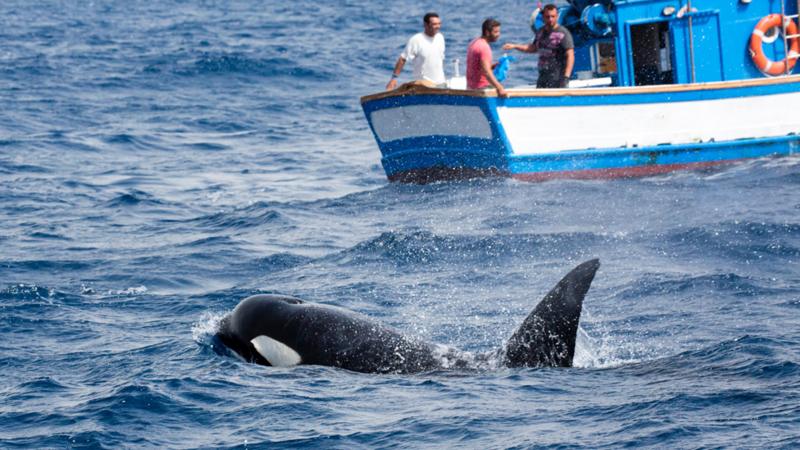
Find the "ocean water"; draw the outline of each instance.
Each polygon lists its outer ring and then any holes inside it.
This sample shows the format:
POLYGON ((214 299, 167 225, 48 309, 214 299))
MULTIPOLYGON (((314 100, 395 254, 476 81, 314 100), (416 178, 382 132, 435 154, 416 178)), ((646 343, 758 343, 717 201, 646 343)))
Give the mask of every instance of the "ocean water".
MULTIPOLYGON (((617 181, 555 181, 536 184, 490 180, 414 186, 387 183, 358 98, 383 88, 399 51, 428 8, 442 15, 450 60, 460 57, 485 16, 496 15, 503 23, 504 40, 525 41, 531 2, 339 2, 3 0, 0 9, 0 291, 0 448, 536 448, 540 447, 797 448, 800 437, 800 157, 770 158, 704 171, 617 181), (481 370, 374 376, 325 367, 266 368, 222 354, 211 339, 220 319, 248 294, 276 292, 353 309, 418 337, 472 351, 492 350, 501 344, 542 297, 573 266, 596 256, 603 264, 586 299, 574 368, 481 370)), ((535 81, 533 58, 523 58, 512 68, 510 85, 535 81)))

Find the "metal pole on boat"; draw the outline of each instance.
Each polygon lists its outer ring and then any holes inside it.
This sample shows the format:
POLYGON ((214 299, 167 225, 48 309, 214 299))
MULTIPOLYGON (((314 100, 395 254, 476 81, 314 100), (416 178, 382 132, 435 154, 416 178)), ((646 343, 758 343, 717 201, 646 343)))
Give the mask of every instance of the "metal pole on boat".
POLYGON ((783 33, 784 43, 785 63, 784 68, 787 75, 791 72, 790 63, 791 60, 797 60, 799 56, 795 53, 790 54, 788 41, 791 39, 796 39, 800 38, 800 33, 795 32, 794 34, 789 35, 787 29, 787 22, 794 24, 796 18, 800 26, 800 0, 797 0, 797 7, 794 15, 786 15, 786 7, 782 0, 781 5, 781 13, 783 17, 782 29, 783 33))
POLYGON ((687 0, 688 25, 689 39, 690 62, 691 74, 691 83, 696 83, 695 59, 693 41, 693 32, 692 9, 692 0, 687 0))
POLYGON ((787 36, 786 15, 785 6, 783 0, 781 0, 780 4, 781 8, 781 33, 783 37, 784 52, 785 58, 784 71, 784 75, 788 74, 789 62, 788 41, 787 36))

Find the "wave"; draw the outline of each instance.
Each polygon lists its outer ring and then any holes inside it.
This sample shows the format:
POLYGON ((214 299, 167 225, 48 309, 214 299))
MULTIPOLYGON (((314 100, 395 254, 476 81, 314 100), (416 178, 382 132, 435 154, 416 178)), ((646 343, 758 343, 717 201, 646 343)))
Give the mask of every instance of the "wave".
POLYGON ((140 190, 131 190, 131 191, 118 195, 105 203, 105 206, 111 208, 121 208, 144 205, 152 206, 153 205, 162 205, 165 203, 148 193, 140 190))
POLYGON ((63 241, 72 241, 73 239, 67 236, 60 234, 55 233, 39 232, 33 232, 28 235, 29 238, 34 239, 48 240, 63 241))
POLYGON ((33 398, 49 397, 51 395, 57 395, 71 389, 71 387, 49 376, 44 376, 25 381, 16 386, 12 394, 6 397, 6 401, 21 401, 33 398))
POLYGON ((0 161, 0 170, 6 173, 11 174, 30 173, 39 174, 43 174, 52 173, 52 169, 42 166, 30 164, 19 164, 13 163, 9 161, 0 161))
POLYGON ((781 380, 792 382, 800 376, 800 365, 786 353, 787 349, 796 348, 800 343, 790 339, 780 339, 751 335, 747 335, 734 339, 724 341, 701 348, 628 366, 623 369, 635 372, 638 376, 655 377, 664 377, 687 376, 691 374, 701 374, 704 378, 722 381, 738 379, 781 380))
MULTIPOLYGON (((230 120, 225 120, 205 118, 198 118, 186 122, 186 125, 190 127, 207 131, 230 134, 236 133, 238 137, 241 136, 246 132, 251 133, 252 128, 244 125, 238 121, 230 120)), ((239 117, 235 119, 240 120, 243 118, 239 117)))
POLYGON ((800 224, 794 223, 779 223, 744 221, 735 221, 668 232, 665 237, 669 246, 681 249, 682 252, 701 253, 707 257, 711 251, 718 256, 739 261, 747 261, 756 260, 766 257, 784 258, 789 257, 795 258, 800 256, 800 246, 797 242, 797 238, 800 234, 800 224))
POLYGON ((286 227, 292 227, 291 221, 278 211, 274 209, 264 202, 258 202, 243 208, 238 208, 225 212, 220 212, 192 219, 191 222, 198 224, 200 227, 209 228, 217 230, 239 230, 257 227, 269 224, 277 224, 286 227))
POLYGON ((360 243, 341 253, 338 257, 345 257, 356 263, 363 263, 380 260, 387 260, 401 265, 437 262, 461 262, 474 259, 485 262, 487 258, 504 258, 513 257, 534 258, 581 255, 584 250, 608 239, 608 237, 589 233, 512 234, 496 235, 456 235, 440 236, 428 231, 410 231, 406 232, 385 232, 373 239, 360 243))
POLYGON ((754 297, 779 293, 784 290, 774 288, 772 284, 761 284, 755 279, 730 273, 691 276, 662 274, 645 274, 616 293, 615 298, 622 300, 635 300, 651 296, 672 296, 683 293, 692 292, 714 293, 720 296, 731 294, 738 297, 754 297))
POLYGON ((91 269, 103 264, 103 262, 98 260, 27 260, 5 261, 2 267, 4 271, 34 272, 38 271, 55 273, 79 271, 91 269))
POLYGON ((23 56, 4 60, 0 72, 9 77, 19 77, 21 81, 25 81, 32 77, 51 77, 60 74, 60 68, 55 64, 46 56, 41 54, 30 56, 23 56))
POLYGON ((307 257, 288 253, 280 253, 256 259, 254 263, 259 269, 260 271, 275 272, 301 266, 314 261, 314 258, 307 257))
MULTIPOLYGON (((137 135, 126 133, 116 133, 101 136, 102 141, 112 147, 118 147, 128 151, 135 150, 139 151, 154 150, 166 150, 166 147, 157 142, 158 138, 151 136, 137 135)), ((83 148, 88 150, 97 151, 93 146, 82 145, 83 148)))
POLYGON ((198 239, 178 245, 179 248, 203 248, 224 247, 228 247, 238 245, 238 242, 230 237, 226 236, 212 236, 198 239))
POLYGON ((275 57, 257 58, 238 53, 220 53, 204 52, 197 55, 187 55, 183 54, 162 56, 160 60, 150 64, 144 69, 144 73, 160 73, 164 71, 168 71, 176 75, 185 77, 204 76, 235 75, 253 76, 261 78, 285 78, 302 79, 312 81, 329 81, 334 79, 333 74, 326 70, 319 68, 312 68, 290 58, 275 57))

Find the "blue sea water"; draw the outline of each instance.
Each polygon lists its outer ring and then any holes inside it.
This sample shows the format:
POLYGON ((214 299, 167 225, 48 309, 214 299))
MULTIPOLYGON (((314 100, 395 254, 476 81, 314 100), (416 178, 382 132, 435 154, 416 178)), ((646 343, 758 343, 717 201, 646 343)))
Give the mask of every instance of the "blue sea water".
MULTIPOLYGON (((531 2, 339 2, 3 0, 0 9, 0 317, 0 448, 264 448, 268 447, 395 448, 681 447, 795 448, 800 442, 800 157, 764 159, 708 171, 617 181, 555 181, 537 184, 492 179, 419 186, 388 184, 380 166, 379 153, 360 110, 359 97, 382 89, 404 40, 420 28, 420 16, 430 8, 442 13, 449 60, 460 56, 485 15, 498 16, 507 40, 525 41, 531 2), (394 375, 359 374, 327 367, 265 368, 220 354, 211 340, 220 318, 249 294, 275 291, 352 309, 422 338, 478 352, 498 347, 546 292, 574 265, 594 256, 603 264, 587 297, 574 369, 509 369, 394 375)), ((533 58, 523 58, 511 68, 509 84, 533 82, 533 58)))

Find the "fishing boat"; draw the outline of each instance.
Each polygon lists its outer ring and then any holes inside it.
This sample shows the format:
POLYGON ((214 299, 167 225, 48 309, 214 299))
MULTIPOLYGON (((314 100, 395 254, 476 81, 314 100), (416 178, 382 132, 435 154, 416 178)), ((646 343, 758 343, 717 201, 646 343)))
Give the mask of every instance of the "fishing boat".
MULTIPOLYGON (((382 154, 382 164, 389 181, 422 183, 450 179, 497 176, 533 181, 557 178, 609 178, 658 174, 681 169, 701 168, 745 159, 796 153, 800 148, 800 122, 794 110, 800 106, 800 75, 792 75, 800 52, 798 21, 799 0, 570 0, 559 8, 559 22, 571 31, 575 44, 575 69, 567 89, 537 89, 529 85, 507 88, 508 98, 497 97, 495 90, 469 90, 458 88, 458 80, 452 79, 443 87, 410 82, 395 90, 361 97, 362 108, 382 154)), ((531 20, 533 30, 543 25, 537 10, 531 20)))

